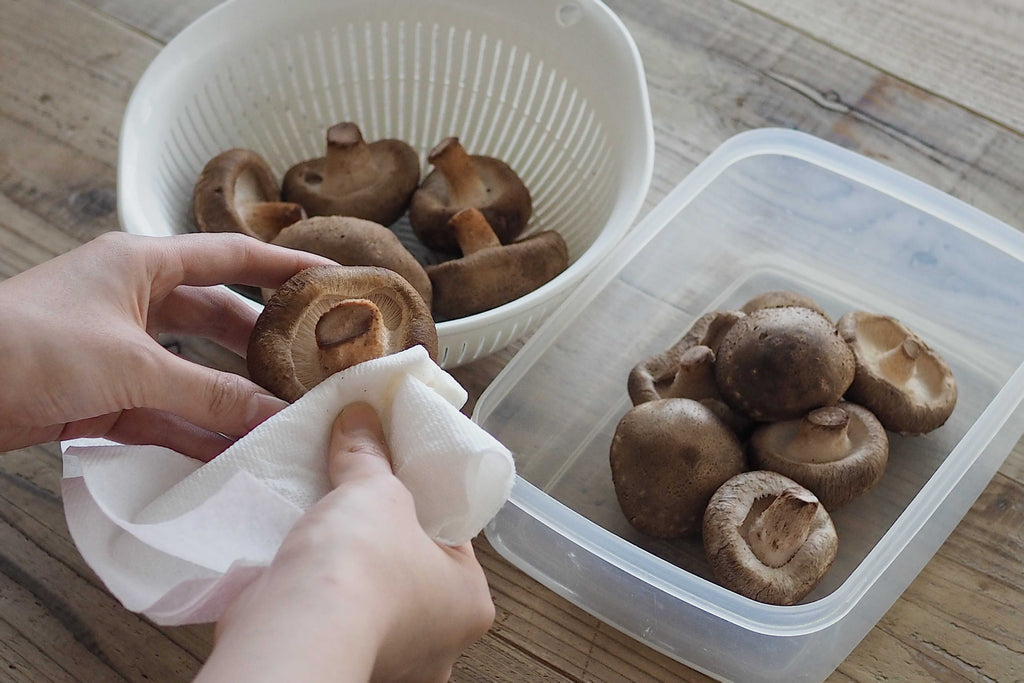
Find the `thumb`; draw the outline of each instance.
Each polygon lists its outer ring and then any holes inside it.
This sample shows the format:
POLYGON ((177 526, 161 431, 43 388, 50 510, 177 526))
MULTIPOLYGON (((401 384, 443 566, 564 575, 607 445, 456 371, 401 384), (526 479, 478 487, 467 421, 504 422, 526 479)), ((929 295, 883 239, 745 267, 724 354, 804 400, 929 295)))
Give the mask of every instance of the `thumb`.
POLYGON ((347 405, 334 421, 331 437, 329 460, 329 477, 333 486, 337 487, 347 481, 392 473, 390 455, 379 418, 372 406, 361 401, 347 405))

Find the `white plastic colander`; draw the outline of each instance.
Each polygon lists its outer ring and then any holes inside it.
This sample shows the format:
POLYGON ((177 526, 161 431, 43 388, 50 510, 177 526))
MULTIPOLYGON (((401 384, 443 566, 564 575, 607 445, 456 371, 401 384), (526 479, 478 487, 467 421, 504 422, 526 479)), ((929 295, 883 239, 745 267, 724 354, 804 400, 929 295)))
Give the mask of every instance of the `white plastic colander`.
MULTIPOLYGON (((119 216, 124 231, 146 235, 168 235, 196 230, 191 212, 192 188, 203 165, 220 151, 237 146, 258 151, 279 177, 296 162, 323 155, 326 127, 341 121, 356 121, 368 141, 384 138, 404 139, 419 152, 425 173, 427 151, 445 136, 457 136, 469 153, 500 157, 519 173, 534 198, 534 214, 526 234, 553 228, 562 234, 569 247, 570 267, 547 285, 507 305, 468 317, 438 323, 441 366, 453 367, 494 352, 533 329, 628 231, 647 193, 653 166, 653 133, 644 72, 636 46, 622 23, 598 0, 229 0, 188 26, 160 52, 141 78, 129 102, 122 126, 118 175, 119 216)), ((415 254, 425 259, 404 218, 394 229, 415 254)))

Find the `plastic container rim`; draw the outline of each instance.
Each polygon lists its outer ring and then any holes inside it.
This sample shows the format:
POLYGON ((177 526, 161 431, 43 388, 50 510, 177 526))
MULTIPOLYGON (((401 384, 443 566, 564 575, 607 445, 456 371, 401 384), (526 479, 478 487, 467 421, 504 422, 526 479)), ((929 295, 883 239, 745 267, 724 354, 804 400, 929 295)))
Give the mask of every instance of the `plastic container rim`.
MULTIPOLYGON (((820 631, 838 622, 853 609, 879 576, 892 564, 972 466, 1021 402, 1024 391, 1024 363, 1021 364, 881 539, 844 582, 831 593, 813 602, 790 606, 767 605, 732 592, 676 566, 620 538, 546 494, 518 475, 507 505, 516 506, 593 555, 672 596, 748 630, 770 636, 800 636, 820 631), (671 575, 681 572, 698 581, 692 590, 681 589, 671 575), (575 532, 556 522, 571 519, 575 532), (964 455, 969 442, 974 450, 973 455, 964 455)), ((1024 234, 956 198, 882 164, 811 135, 789 129, 763 128, 737 133, 709 155, 635 227, 630 237, 609 255, 617 263, 627 263, 681 210, 727 168, 747 157, 778 154, 800 159, 875 189, 946 222, 1024 262, 1024 234)), ((619 273, 617 268, 598 266, 517 353, 480 396, 471 419, 480 424, 494 403, 514 387, 528 368, 522 360, 547 348, 557 337, 565 323, 576 315, 619 273)), ((487 537, 496 547, 502 545, 491 525, 486 528, 487 537)))

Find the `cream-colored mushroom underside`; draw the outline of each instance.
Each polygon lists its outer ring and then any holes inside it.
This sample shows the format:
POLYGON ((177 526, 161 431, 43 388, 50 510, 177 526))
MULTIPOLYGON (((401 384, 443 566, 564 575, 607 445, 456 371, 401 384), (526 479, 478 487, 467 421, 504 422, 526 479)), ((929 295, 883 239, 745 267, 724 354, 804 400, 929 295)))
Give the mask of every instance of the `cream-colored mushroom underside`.
POLYGON ((391 290, 386 288, 381 288, 362 294, 349 296, 341 295, 324 295, 317 298, 309 304, 297 322, 291 348, 291 361, 296 379, 307 391, 324 379, 318 357, 318 348, 315 332, 317 323, 323 314, 345 300, 356 298, 369 300, 380 310, 385 329, 384 348, 393 349, 401 346, 407 312, 391 290))
POLYGON ((863 363, 874 369, 876 373, 891 379, 894 384, 903 386, 907 392, 922 403, 929 401, 943 392, 945 377, 943 369, 935 359, 931 351, 922 348, 915 359, 908 358, 903 349, 904 342, 907 338, 904 332, 889 320, 879 319, 862 322, 858 327, 856 346, 863 363))

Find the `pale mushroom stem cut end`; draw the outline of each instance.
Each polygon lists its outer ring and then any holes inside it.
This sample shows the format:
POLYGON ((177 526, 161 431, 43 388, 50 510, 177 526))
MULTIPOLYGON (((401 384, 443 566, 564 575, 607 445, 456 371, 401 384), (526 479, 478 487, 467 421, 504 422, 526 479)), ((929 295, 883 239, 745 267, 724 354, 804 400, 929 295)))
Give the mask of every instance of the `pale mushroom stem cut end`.
POLYGON ((793 459, 809 463, 827 463, 839 460, 847 456, 852 448, 848 430, 850 418, 846 410, 836 405, 813 410, 801 420, 797 437, 793 442, 790 455, 793 459))
POLYGON ((328 129, 326 138, 327 142, 323 174, 323 183, 324 191, 330 192, 337 188, 343 188, 371 183, 376 176, 377 171, 375 160, 357 125, 351 122, 344 122, 333 125, 328 129))
POLYGON ((381 312, 375 304, 365 299, 350 299, 341 302, 324 313, 316 323, 315 332, 319 363, 325 375, 329 375, 365 361, 380 357, 385 354, 387 334, 381 312))
POLYGON ((815 497, 800 489, 787 489, 775 498, 752 522, 748 534, 748 543, 755 556, 766 566, 776 568, 785 565, 796 553, 808 538, 820 503, 815 497))
POLYGON ((473 207, 457 212, 448 222, 454 231, 456 239, 464 256, 489 248, 501 247, 501 242, 482 213, 473 207))
POLYGON ((438 143, 429 153, 428 161, 438 169, 448 183, 450 203, 454 206, 466 206, 479 204, 488 191, 475 166, 473 160, 456 137, 449 137, 438 143))

